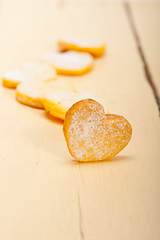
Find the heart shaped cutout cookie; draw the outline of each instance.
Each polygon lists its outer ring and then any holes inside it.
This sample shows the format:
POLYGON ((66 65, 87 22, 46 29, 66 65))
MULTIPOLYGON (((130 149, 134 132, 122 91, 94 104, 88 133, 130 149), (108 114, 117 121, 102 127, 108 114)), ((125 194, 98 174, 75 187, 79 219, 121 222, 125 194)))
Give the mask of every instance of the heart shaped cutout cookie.
POLYGON ((95 161, 108 159, 113 157, 126 147, 130 140, 132 135, 132 128, 130 124, 124 117, 112 114, 105 114, 105 112, 102 105, 94 100, 90 99, 87 99, 77 102, 73 105, 69 109, 66 114, 63 127, 64 136, 70 153, 77 161, 95 161))
POLYGON ((93 63, 93 56, 88 53, 72 51, 66 51, 68 52, 60 53, 49 53, 42 57, 42 62, 45 62, 51 64, 56 70, 57 74, 68 75, 75 76, 82 75, 88 72, 92 69, 93 63))
POLYGON ((24 64, 21 68, 14 69, 10 71, 5 72, 2 77, 3 85, 4 86, 10 88, 16 88, 16 87, 19 83, 26 82, 46 82, 57 79, 56 78, 56 72, 54 68, 50 64, 38 62, 32 62, 24 64))
POLYGON ((83 52, 87 52, 91 54, 95 57, 99 57, 102 56, 104 51, 106 47, 105 44, 100 41, 96 41, 92 40, 92 41, 82 39, 78 39, 70 37, 63 37, 59 40, 58 45, 64 50, 71 50, 83 52))

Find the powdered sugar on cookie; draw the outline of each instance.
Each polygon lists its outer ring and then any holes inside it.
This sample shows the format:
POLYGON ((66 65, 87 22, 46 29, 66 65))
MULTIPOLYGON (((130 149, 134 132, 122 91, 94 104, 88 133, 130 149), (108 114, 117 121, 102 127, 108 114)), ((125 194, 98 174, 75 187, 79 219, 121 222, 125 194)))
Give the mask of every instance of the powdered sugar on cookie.
POLYGON ((104 43, 100 41, 90 40, 92 41, 87 40, 74 38, 68 37, 63 37, 58 41, 58 45, 64 50, 73 50, 83 52, 87 52, 91 54, 96 57, 101 56, 103 53, 106 47, 104 43))
POLYGON ((64 119, 65 117, 66 112, 74 103, 83 99, 86 99, 91 98, 101 102, 103 105, 103 100, 101 99, 95 94, 91 92, 82 92, 74 91, 76 92, 66 91, 59 91, 55 92, 52 92, 45 94, 43 101, 44 108, 52 115, 59 118, 64 119))
POLYGON ((67 51, 69 52, 61 53, 50 53, 43 56, 42 61, 52 64, 56 69, 58 74, 77 75, 83 74, 84 73, 92 68, 93 62, 93 58, 90 54, 86 53, 81 53, 73 51, 67 51))
POLYGON ((41 82, 35 82, 37 81, 31 82, 27 82, 21 83, 17 86, 16 93, 16 99, 20 102, 26 105, 32 106, 33 107, 44 108, 43 105, 43 98, 46 93, 50 92, 54 93, 54 92, 62 90, 75 91, 75 88, 73 84, 65 81, 59 80, 55 80, 57 81, 41 82))
POLYGON ((34 82, 32 81, 40 82, 44 82, 54 80, 56 77, 56 72, 55 70, 50 64, 38 62, 34 62, 25 64, 20 68, 19 68, 6 72, 2 77, 3 81, 3 85, 6 87, 12 88, 16 88, 16 87, 19 83, 26 82, 34 82))
POLYGON ((81 161, 95 161, 102 160, 113 157, 121 151, 128 143, 130 139, 132 134, 132 130, 131 126, 127 120, 121 116, 113 115, 105 115, 104 109, 99 103, 95 101, 90 99, 85 99, 87 100, 80 101, 73 105, 67 112, 63 128, 65 137, 69 150, 71 154, 76 160, 81 161))

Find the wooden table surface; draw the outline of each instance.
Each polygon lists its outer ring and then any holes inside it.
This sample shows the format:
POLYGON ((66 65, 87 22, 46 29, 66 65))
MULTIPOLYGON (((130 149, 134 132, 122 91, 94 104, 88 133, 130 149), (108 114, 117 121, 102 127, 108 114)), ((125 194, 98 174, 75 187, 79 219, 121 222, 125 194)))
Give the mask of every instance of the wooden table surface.
POLYGON ((85 164, 74 161, 68 152, 62 130, 62 122, 58 121, 41 110, 32 108, 22 105, 15 100, 15 91, 0 86, 0 226, 0 239, 7 240, 122 240, 160 240, 160 122, 158 105, 160 92, 160 2, 105 2, 23 1, 8 1, 2 1, 0 15, 0 76, 6 71, 20 66, 24 63, 37 60, 45 53, 57 50, 56 43, 60 36, 73 36, 80 38, 103 40, 107 43, 107 51, 103 57, 95 59, 94 68, 91 72, 80 77, 72 77, 58 76, 58 78, 73 81, 78 89, 83 89, 101 93, 108 105, 110 113, 122 115, 129 120, 133 128, 133 137, 128 146, 118 155, 111 160, 85 164))

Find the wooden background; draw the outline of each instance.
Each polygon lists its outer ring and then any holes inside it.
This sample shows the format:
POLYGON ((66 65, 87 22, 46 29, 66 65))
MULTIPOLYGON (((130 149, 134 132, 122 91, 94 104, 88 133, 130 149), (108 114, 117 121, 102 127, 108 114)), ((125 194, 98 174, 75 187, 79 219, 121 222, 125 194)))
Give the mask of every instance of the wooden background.
POLYGON ((160 123, 158 106, 160 91, 160 2, 91 2, 13 1, 2 1, 0 15, 0 76, 6 71, 20 66, 24 63, 37 60, 45 53, 57 50, 56 43, 59 37, 63 35, 102 40, 107 43, 107 52, 102 58, 95 59, 94 69, 89 73, 80 77, 70 77, 60 76, 58 78, 73 81, 78 89, 83 89, 101 93, 107 103, 110 112, 122 115, 129 120, 133 128, 133 136, 131 142, 119 155, 108 161, 84 164, 73 160, 67 149, 62 130, 62 122, 58 121, 41 110, 34 109, 20 104, 15 99, 15 91, 0 86, 0 239, 7 240, 125 240, 160 240, 160 123))

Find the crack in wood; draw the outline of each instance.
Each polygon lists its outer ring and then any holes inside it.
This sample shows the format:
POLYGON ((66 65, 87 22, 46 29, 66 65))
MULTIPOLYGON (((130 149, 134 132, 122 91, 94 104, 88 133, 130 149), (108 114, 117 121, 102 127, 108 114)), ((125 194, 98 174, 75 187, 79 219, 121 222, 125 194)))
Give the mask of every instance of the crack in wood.
POLYGON ((78 191, 78 200, 79 214, 79 228, 80 232, 81 240, 84 240, 84 234, 82 226, 82 213, 80 199, 80 195, 78 191))
MULTIPOLYGON (((80 198, 80 192, 78 188, 78 201, 79 215, 79 227, 81 239, 82 240, 86 239, 84 238, 84 234, 82 224, 82 212, 80 198)), ((80 162, 79 164, 79 169, 80 175, 82 178, 80 167, 80 162)))
POLYGON ((145 74, 148 81, 152 89, 158 105, 159 111, 160 114, 160 97, 158 93, 158 91, 153 79, 152 75, 145 57, 143 49, 141 45, 141 42, 139 37, 138 32, 135 25, 133 16, 131 8, 129 2, 124 2, 124 6, 126 11, 127 17, 129 21, 131 28, 132 31, 137 44, 138 51, 143 62, 145 74))

